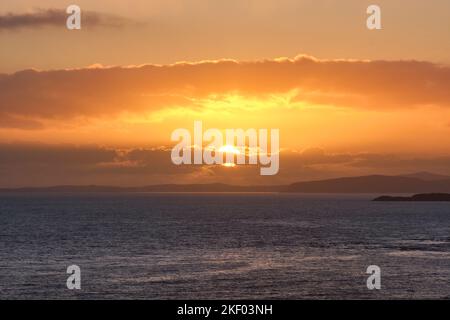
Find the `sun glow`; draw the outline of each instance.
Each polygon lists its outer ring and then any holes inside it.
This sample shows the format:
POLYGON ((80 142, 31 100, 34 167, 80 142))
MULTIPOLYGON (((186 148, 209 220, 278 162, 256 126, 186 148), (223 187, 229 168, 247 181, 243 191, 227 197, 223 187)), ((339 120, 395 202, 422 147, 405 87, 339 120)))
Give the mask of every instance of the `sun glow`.
POLYGON ((222 153, 235 154, 241 154, 240 150, 236 147, 231 145, 225 145, 221 147, 220 147, 218 151, 222 153))
MULTIPOLYGON (((240 150, 236 147, 232 145, 224 145, 218 149, 218 151, 224 154, 230 154, 237 155, 241 154, 240 150)), ((221 164, 225 167, 232 168, 236 166, 236 164, 232 162, 228 162, 221 164)))

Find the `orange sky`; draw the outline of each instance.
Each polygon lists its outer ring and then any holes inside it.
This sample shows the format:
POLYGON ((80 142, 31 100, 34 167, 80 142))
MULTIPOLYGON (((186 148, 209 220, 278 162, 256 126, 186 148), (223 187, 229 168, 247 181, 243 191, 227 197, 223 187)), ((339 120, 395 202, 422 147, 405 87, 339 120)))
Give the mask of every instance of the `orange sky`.
MULTIPOLYGON (((97 63, 108 65, 168 64, 180 61, 198 61, 208 59, 232 58, 239 60, 253 60, 284 56, 293 57, 302 52, 323 59, 340 58, 396 60, 401 59, 414 59, 445 63, 450 63, 450 2, 446 0, 379 0, 375 1, 363 0, 234 0, 221 1, 201 0, 95 0, 76 0, 77 4, 84 10, 108 16, 106 26, 85 23, 83 32, 68 32, 63 26, 35 24, 24 28, 8 28, 0 26, 0 72, 11 72, 27 68, 52 69, 83 67, 97 63), (373 3, 381 5, 383 31, 370 33, 366 28, 366 8, 373 3)), ((0 4, 0 14, 33 12, 33 9, 65 8, 74 2, 63 0, 2 0, 0 4)))
MULTIPOLYGON (((126 185, 177 182, 284 183, 299 180, 372 173, 396 174, 424 170, 450 174, 450 114, 450 25, 448 1, 408 1, 378 1, 383 11, 383 31, 370 31, 365 28, 365 1, 226 1, 132 1, 127 5, 120 1, 77 1, 81 8, 102 17, 101 23, 84 24, 81 31, 67 31, 56 16, 40 22, 24 23, 21 14, 36 14, 34 1, 3 1, 0 5, 0 136, 0 186, 101 183, 126 185), (172 168, 168 151, 171 145, 170 134, 176 128, 192 128, 194 120, 202 120, 206 128, 279 128, 282 151, 279 176, 263 179, 251 168, 172 168)), ((40 1, 41 10, 65 8, 65 1, 40 1)))

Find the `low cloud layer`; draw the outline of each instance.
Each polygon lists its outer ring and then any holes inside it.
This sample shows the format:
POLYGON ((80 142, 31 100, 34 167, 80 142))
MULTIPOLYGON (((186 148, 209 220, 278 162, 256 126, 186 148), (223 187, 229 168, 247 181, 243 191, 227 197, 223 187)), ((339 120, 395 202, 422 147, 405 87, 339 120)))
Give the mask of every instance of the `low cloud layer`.
MULTIPOLYGON (((63 9, 40 9, 30 13, 8 13, 0 15, 0 31, 5 30, 13 30, 31 28, 36 28, 52 26, 56 27, 65 28, 68 15, 63 9)), ((106 15, 101 13, 90 11, 82 11, 83 26, 93 27, 94 26, 119 27, 128 23, 127 19, 121 17, 110 15, 106 15)))
POLYGON ((309 57, 302 56, 295 59, 285 59, 244 62, 226 60, 158 66, 150 65, 136 67, 90 68, 73 70, 41 71, 28 70, 8 75, 0 75, 0 115, 23 121, 0 122, 0 126, 32 128, 31 124, 24 121, 25 118, 37 121, 44 119, 70 119, 77 116, 91 117, 116 115, 125 112, 137 113, 154 111, 169 107, 202 108, 201 99, 219 99, 228 93, 263 99, 271 95, 290 93, 290 104, 299 103, 380 110, 429 106, 450 107, 450 67, 425 62, 409 61, 365 61, 319 60, 309 57))
POLYGON ((330 154, 320 149, 309 149, 301 152, 285 151, 281 153, 279 175, 267 177, 259 176, 259 167, 246 165, 229 168, 221 166, 192 165, 174 166, 170 159, 170 150, 162 147, 124 150, 94 146, 55 145, 37 144, 0 144, 0 187, 40 186, 59 185, 104 185, 133 186, 169 183, 225 183, 246 185, 253 184, 286 184, 298 181, 313 180, 352 175, 379 174, 401 174, 422 171, 429 171, 444 174, 450 174, 450 156, 432 157, 410 157, 382 154, 330 154))

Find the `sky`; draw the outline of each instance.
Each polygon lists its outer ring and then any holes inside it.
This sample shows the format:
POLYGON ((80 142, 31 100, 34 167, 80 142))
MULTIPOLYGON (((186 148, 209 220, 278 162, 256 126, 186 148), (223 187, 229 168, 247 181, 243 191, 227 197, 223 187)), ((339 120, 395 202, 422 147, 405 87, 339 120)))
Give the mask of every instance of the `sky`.
POLYGON ((450 174, 450 2, 446 0, 425 1, 295 0, 237 0, 219 1, 193 0, 75 1, 82 9, 82 30, 67 30, 65 9, 72 1, 53 1, 5 0, 0 3, 0 187, 41 186, 68 184, 144 185, 162 183, 190 183, 281 184, 307 180, 370 174, 400 174, 422 171, 450 174), (171 132, 178 128, 192 129, 195 120, 202 120, 206 128, 276 128, 280 130, 280 171, 276 176, 263 177, 255 166, 174 166, 170 159, 171 132), (367 6, 375 3, 381 7, 382 30, 367 30, 367 6))

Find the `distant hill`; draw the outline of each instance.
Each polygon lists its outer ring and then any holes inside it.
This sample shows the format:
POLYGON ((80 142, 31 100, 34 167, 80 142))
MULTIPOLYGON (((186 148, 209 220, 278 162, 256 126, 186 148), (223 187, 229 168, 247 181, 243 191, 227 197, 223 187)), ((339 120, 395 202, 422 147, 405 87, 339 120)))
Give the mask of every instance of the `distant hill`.
POLYGON ((75 192, 73 193, 82 192, 88 193, 99 192, 277 192, 285 187, 279 186, 239 186, 216 183, 214 184, 174 184, 156 185, 137 187, 95 186, 97 185, 84 186, 69 186, 36 187, 14 188, 6 188, 0 189, 0 192, 75 192))
POLYGON ((290 192, 313 193, 429 193, 450 192, 450 179, 443 180, 429 181, 410 177, 394 176, 372 175, 371 176, 351 177, 325 180, 294 183, 288 186, 285 191, 290 192))
POLYGON ((416 201, 420 202, 429 201, 446 201, 444 202, 450 201, 450 194, 444 193, 445 194, 439 193, 434 193, 430 194, 417 194, 410 197, 404 197, 382 196, 374 199, 373 201, 387 202, 398 201, 416 201))
POLYGON ((450 176, 443 175, 431 173, 429 172, 418 172, 416 173, 401 175, 401 176, 405 177, 416 178, 427 181, 431 181, 446 180, 450 179, 450 176))
POLYGON ((93 185, 89 186, 60 186, 35 188, 0 189, 0 192, 280 192, 303 193, 376 193, 380 194, 393 193, 406 193, 410 194, 433 193, 450 193, 450 178, 436 179, 432 179, 429 173, 426 178, 422 178, 403 176, 391 176, 377 175, 354 177, 348 177, 315 181, 298 182, 289 185, 279 186, 240 186, 217 183, 213 184, 170 184, 133 187, 97 186, 93 185))

